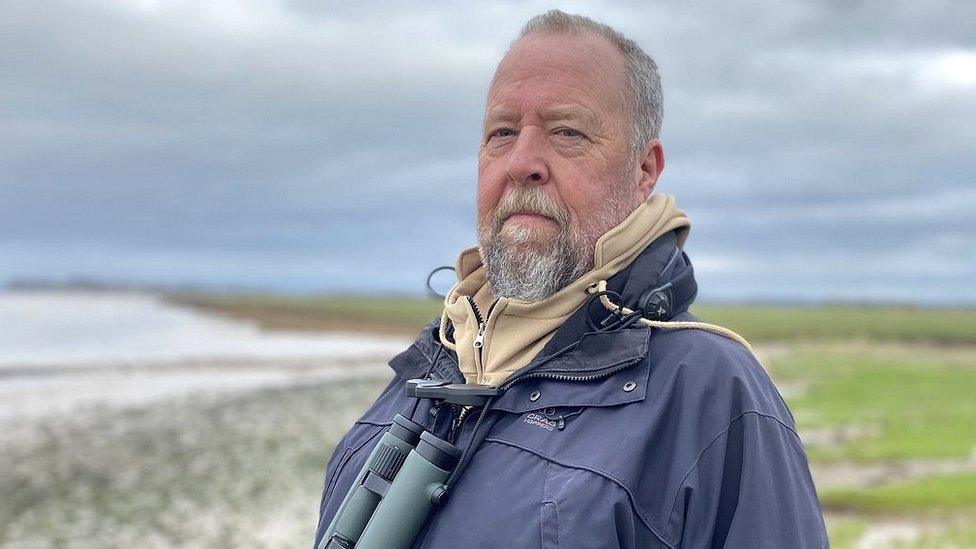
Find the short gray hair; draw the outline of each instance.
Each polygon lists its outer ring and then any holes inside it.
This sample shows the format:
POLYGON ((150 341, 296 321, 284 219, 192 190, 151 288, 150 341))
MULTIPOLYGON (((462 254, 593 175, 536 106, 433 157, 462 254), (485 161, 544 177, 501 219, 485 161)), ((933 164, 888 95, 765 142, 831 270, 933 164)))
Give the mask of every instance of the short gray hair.
POLYGON ((663 93, 657 66, 654 60, 639 47, 634 41, 624 37, 622 33, 605 24, 597 22, 584 16, 566 13, 559 10, 550 10, 529 20, 522 29, 516 42, 535 32, 558 33, 592 33, 607 38, 623 55, 627 69, 633 101, 632 152, 635 156, 652 139, 659 137, 663 114, 663 93))

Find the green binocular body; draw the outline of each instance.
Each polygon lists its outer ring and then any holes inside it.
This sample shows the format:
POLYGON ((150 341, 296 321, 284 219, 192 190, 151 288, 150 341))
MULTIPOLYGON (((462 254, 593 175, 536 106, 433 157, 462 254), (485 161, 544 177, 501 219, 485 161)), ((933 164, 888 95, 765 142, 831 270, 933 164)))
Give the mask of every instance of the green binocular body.
POLYGON ((388 430, 373 449, 322 538, 318 549, 409 549, 430 512, 446 491, 445 483, 453 471, 461 455, 460 449, 424 430, 422 426, 397 413, 388 430))

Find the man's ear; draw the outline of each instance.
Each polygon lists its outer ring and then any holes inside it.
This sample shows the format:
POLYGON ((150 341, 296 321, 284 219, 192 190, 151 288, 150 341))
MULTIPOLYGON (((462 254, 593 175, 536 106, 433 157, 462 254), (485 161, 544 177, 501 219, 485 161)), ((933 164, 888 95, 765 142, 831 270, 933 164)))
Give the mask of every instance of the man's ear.
POLYGON ((641 152, 638 158, 638 192, 640 200, 644 201, 652 192, 664 167, 665 161, 663 147, 659 139, 655 138, 648 143, 641 152))

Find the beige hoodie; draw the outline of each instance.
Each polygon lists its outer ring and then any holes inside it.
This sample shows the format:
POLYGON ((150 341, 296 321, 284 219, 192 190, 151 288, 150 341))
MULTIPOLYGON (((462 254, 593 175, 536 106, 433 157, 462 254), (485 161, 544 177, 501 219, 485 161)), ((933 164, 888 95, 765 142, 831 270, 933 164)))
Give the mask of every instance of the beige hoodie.
POLYGON ((440 326, 440 340, 458 354, 460 369, 468 383, 499 386, 515 371, 529 363, 551 338, 555 332, 588 297, 587 286, 608 279, 631 263, 654 239, 678 228, 677 243, 682 247, 690 229, 690 222, 681 210, 675 209, 673 196, 667 195, 652 195, 620 224, 603 235, 596 243, 593 269, 553 295, 541 301, 529 302, 501 297, 494 300, 485 278, 484 269, 477 247, 469 248, 460 253, 456 268, 459 281, 446 295, 440 326), (453 343, 446 338, 447 321, 454 325, 453 343))

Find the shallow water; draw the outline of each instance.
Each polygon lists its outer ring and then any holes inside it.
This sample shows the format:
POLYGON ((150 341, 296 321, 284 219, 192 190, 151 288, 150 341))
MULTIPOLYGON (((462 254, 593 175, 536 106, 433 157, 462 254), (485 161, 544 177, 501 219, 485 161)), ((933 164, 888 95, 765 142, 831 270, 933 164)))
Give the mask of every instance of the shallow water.
POLYGON ((63 291, 0 292, 0 420, 7 429, 0 439, 13 434, 10 421, 76 413, 87 410, 138 406, 188 395, 239 392, 274 386, 303 385, 328 380, 338 384, 351 378, 392 376, 386 362, 410 343, 402 338, 336 333, 292 333, 263 331, 254 323, 217 316, 174 305, 152 294, 63 291))
POLYGON ((254 323, 203 314, 195 310, 175 306, 152 294, 65 291, 0 292, 0 366, 104 364, 142 362, 173 362, 209 360, 256 360, 326 358, 351 358, 369 355, 392 355, 402 350, 406 342, 402 339, 345 334, 300 334, 263 332, 254 323))

